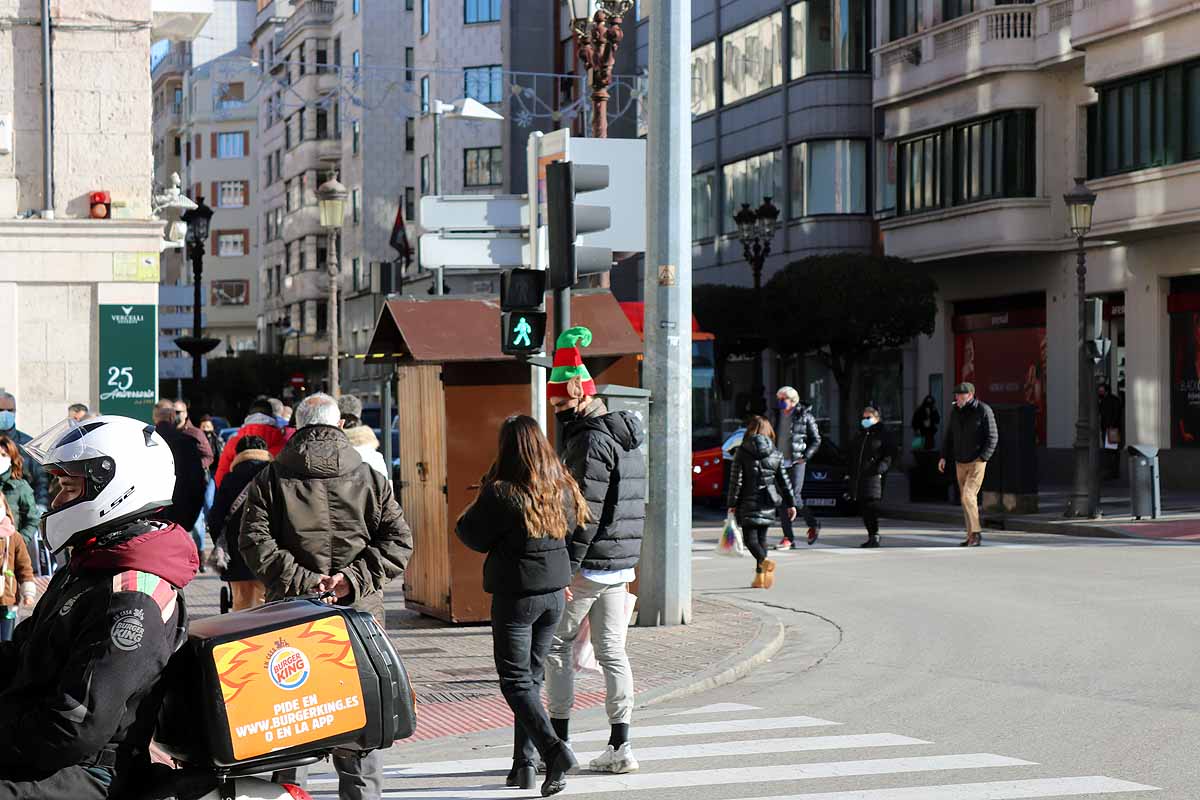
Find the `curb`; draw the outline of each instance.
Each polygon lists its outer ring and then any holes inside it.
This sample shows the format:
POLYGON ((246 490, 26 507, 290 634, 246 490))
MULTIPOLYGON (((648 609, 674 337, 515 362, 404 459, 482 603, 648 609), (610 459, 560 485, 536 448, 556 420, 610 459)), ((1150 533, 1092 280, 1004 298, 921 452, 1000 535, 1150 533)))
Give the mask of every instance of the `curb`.
POLYGON ((705 596, 706 601, 730 606, 753 613, 759 618, 761 625, 757 635, 750 643, 737 652, 712 667, 681 680, 674 685, 647 690, 635 695, 635 703, 639 708, 675 700, 714 689, 734 682, 746 676, 756 667, 770 660, 783 646, 786 636, 785 626, 773 615, 758 605, 705 596))
MULTIPOLYGON (((1050 522, 1018 516, 994 515, 982 514, 983 530, 1013 531, 1094 538, 1129 539, 1138 539, 1143 538, 1111 528, 1075 522, 1050 522)), ((910 521, 949 524, 956 524, 963 520, 960 512, 943 512, 915 510, 893 507, 880 509, 880 517, 910 521)))

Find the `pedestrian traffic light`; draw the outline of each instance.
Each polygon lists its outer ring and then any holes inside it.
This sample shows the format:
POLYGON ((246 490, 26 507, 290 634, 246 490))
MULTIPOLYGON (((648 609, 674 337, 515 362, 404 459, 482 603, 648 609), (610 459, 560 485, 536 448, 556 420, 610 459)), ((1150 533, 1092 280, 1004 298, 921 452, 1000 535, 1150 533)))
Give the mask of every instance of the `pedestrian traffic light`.
POLYGON ((512 269, 502 273, 500 286, 501 314, 501 350, 503 354, 520 356, 538 354, 543 349, 546 327, 546 315, 544 301, 546 286, 546 270, 512 269))
POLYGON ((612 250, 608 248, 578 245, 577 236, 607 229, 611 223, 610 207, 578 204, 574 201, 578 194, 607 188, 609 183, 609 168, 604 165, 581 164, 572 162, 555 162, 546 166, 546 188, 549 268, 551 289, 571 288, 577 283, 579 275, 607 272, 612 266, 612 250))

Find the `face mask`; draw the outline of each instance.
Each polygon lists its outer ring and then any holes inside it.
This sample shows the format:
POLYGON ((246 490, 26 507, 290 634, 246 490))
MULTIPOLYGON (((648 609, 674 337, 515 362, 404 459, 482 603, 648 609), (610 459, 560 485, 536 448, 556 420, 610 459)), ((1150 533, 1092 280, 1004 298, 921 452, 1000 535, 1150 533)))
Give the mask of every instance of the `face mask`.
POLYGON ((777 400, 777 408, 780 410, 785 410, 789 407, 787 401, 783 400, 777 400))
POLYGON ((0 455, 0 476, 8 472, 11 466, 11 459, 6 455, 0 455))
POLYGON ((0 412, 0 430, 10 430, 15 428, 15 412, 13 411, 5 410, 0 412))
POLYGON ((13 524, 5 513, 0 508, 0 539, 7 538, 17 533, 17 531, 13 524))
POLYGON ((578 410, 575 408, 567 408, 556 412, 555 417, 562 425, 567 425, 577 420, 578 416, 578 410))
POLYGON ((863 418, 861 421, 861 425, 863 429, 868 429, 872 427, 876 422, 874 418, 863 418))

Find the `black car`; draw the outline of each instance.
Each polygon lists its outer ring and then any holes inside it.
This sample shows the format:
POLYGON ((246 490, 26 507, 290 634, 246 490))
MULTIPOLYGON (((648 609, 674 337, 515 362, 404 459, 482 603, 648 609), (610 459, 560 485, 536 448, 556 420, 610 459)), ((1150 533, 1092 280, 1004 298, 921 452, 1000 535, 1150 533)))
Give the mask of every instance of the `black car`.
MULTIPOLYGON (((811 460, 807 461, 805 481, 802 493, 804 503, 815 511, 843 515, 856 514, 854 504, 845 498, 849 491, 848 469, 846 459, 835 443, 826 436, 811 460)), ((741 444, 745 428, 739 428, 725 440, 722 446, 722 455, 725 466, 724 475, 727 483, 730 465, 734 453, 741 444)))

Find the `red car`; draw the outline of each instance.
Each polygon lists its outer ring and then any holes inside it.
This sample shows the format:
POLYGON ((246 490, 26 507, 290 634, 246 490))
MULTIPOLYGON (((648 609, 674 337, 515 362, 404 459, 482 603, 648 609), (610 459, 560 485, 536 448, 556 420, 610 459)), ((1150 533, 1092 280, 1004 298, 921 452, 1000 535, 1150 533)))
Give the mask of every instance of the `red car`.
POLYGON ((693 490, 692 494, 694 500, 719 500, 723 497, 725 480, 722 453, 722 448, 718 446, 710 449, 693 452, 693 490))

